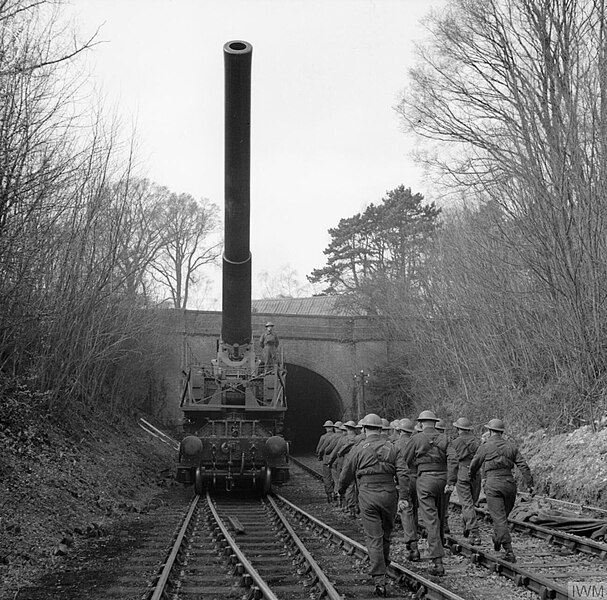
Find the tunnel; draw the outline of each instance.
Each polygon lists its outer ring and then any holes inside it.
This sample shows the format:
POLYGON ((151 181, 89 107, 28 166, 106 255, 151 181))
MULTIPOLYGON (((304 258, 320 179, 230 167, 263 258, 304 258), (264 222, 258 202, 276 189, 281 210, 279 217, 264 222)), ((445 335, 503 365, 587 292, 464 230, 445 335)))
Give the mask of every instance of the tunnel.
POLYGON ((296 454, 313 452, 320 436, 324 433, 323 423, 328 419, 333 421, 340 418, 343 411, 343 403, 335 387, 326 379, 317 373, 301 366, 287 363, 286 394, 288 407, 285 418, 285 437, 290 441, 291 453, 296 454))

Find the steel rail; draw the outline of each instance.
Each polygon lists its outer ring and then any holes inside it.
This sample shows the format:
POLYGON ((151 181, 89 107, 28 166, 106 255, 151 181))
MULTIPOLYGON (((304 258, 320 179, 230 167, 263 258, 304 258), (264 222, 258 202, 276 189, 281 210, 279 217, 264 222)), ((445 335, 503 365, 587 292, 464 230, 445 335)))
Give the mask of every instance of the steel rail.
POLYGON ((317 471, 311 467, 302 462, 290 455, 288 459, 304 470, 313 476, 317 479, 322 480, 322 474, 317 471))
POLYGON ((157 428, 143 418, 140 418, 138 421, 139 426, 145 431, 150 434, 157 438, 164 443, 170 446, 175 450, 179 450, 179 443, 174 439, 157 428))
MULTIPOLYGON (((529 522, 509 517, 508 522, 511 530, 516 530, 546 541, 550 544, 555 544, 571 550, 598 557, 603 560, 607 560, 607 544, 592 539, 529 522)), ((486 519, 490 519, 490 515, 488 510, 477 506, 475 507, 477 514, 486 519)), ((462 508, 457 501, 450 500, 451 505, 462 508)))
POLYGON ((544 500, 548 502, 561 504, 576 508, 580 510, 586 510, 594 512, 601 513, 607 515, 607 510, 599 507, 594 507, 568 501, 557 499, 546 496, 536 494, 532 494, 525 492, 519 492, 519 495, 525 498, 530 499, 534 498, 544 500))
POLYGON ((150 600, 160 600, 164 595, 165 589, 170 578, 172 571, 182 547, 183 542, 192 523, 192 519, 198 505, 199 497, 197 494, 192 501, 187 514, 171 551, 157 582, 153 593, 150 597, 150 600))
POLYGON ((550 544, 555 544, 565 547, 570 550, 581 552, 585 554, 596 556, 603 560, 607 560, 607 544, 588 538, 546 527, 533 523, 521 521, 517 519, 509 518, 509 522, 512 529, 533 535, 535 537, 545 540, 550 544))
POLYGON ((305 546, 289 522, 272 497, 268 496, 267 498, 288 534, 297 547, 299 552, 315 574, 316 579, 322 588, 321 596, 326 597, 332 600, 343 600, 342 596, 332 584, 322 569, 315 560, 309 551, 305 546))
MULTIPOLYGON (((387 574, 401 584, 405 584, 412 589, 420 597, 424 597, 430 600, 464 600, 461 596, 454 593, 396 563, 392 562, 388 568, 387 574)), ((350 554, 355 554, 359 557, 367 557, 368 553, 365 547, 361 544, 329 526, 312 515, 306 512, 279 494, 273 494, 297 515, 324 531, 327 537, 339 539, 338 546, 345 550, 350 554)))
POLYGON ((567 589, 554 581, 537 574, 483 551, 477 547, 450 536, 445 536, 446 544, 454 554, 462 554, 469 557, 474 564, 483 566, 498 574, 503 575, 514 581, 517 586, 522 586, 538 594, 541 600, 570 600, 567 589))
POLYGON ((216 523, 220 530, 223 537, 230 547, 234 554, 240 562, 244 569, 248 574, 264 597, 268 600, 279 600, 241 550, 238 545, 225 526, 212 500, 208 491, 206 493, 206 501, 216 523))
MULTIPOLYGON (((551 544, 556 544, 567 548, 571 550, 598 557, 603 560, 607 560, 607 544, 594 540, 566 532, 513 518, 509 517, 508 521, 510 525, 511 529, 526 533, 533 536, 546 541, 551 544)), ((292 457, 291 460, 297 465, 318 479, 322 479, 322 475, 311 467, 292 457)), ((485 518, 489 518, 489 514, 487 510, 477 506, 475 507, 478 514, 485 518)), ((455 506, 461 506, 458 502, 451 500, 450 503, 455 506)), ((525 493, 520 495, 525 497, 525 493)))

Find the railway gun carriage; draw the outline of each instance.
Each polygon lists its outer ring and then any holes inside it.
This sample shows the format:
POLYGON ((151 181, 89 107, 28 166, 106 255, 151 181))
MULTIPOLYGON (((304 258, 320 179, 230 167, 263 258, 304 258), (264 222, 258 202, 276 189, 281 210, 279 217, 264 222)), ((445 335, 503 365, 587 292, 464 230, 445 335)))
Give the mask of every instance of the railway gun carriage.
POLYGON ((286 371, 282 354, 266 364, 256 356, 252 337, 251 316, 250 193, 250 152, 251 44, 241 41, 232 41, 224 44, 225 86, 225 206, 221 336, 217 345, 217 356, 209 366, 190 365, 185 372, 181 404, 187 428, 193 433, 182 440, 179 449, 178 482, 194 484, 197 494, 210 487, 228 490, 255 488, 264 494, 270 492, 272 484, 288 480, 288 444, 282 435, 284 418, 287 407, 285 393, 286 371))

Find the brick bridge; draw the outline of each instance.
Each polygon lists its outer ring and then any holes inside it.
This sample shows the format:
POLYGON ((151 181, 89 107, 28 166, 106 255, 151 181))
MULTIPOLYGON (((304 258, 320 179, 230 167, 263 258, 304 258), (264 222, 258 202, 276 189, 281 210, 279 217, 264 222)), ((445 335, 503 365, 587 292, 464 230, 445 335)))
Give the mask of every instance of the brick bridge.
MULTIPOLYGON (((274 323, 287 368, 287 395, 288 409, 285 424, 294 451, 306 451, 314 448, 326 419, 358 419, 364 412, 364 405, 368 391, 355 374, 368 373, 377 365, 386 362, 389 350, 388 344, 370 317, 337 315, 332 297, 309 298, 254 301, 252 318, 253 338, 257 341, 269 319, 274 323)), ((181 416, 179 406, 181 369, 191 363, 208 364, 216 355, 216 345, 221 329, 221 312, 187 311, 171 311, 169 325, 174 353, 167 361, 165 377, 169 401, 165 409, 165 420, 176 422, 181 416)))

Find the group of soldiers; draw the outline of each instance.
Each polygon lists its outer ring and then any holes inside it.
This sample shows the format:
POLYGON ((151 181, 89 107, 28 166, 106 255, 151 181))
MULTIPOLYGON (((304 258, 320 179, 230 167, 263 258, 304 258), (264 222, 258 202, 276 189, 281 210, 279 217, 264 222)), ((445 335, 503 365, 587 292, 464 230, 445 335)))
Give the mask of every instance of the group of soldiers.
POLYGON ((479 497, 483 477, 487 506, 493 522, 492 542, 495 552, 503 548, 505 561, 516 562, 507 521, 515 501, 517 488, 512 469, 517 465, 528 491, 532 491, 533 481, 529 467, 512 440, 506 438, 504 423, 499 419, 492 419, 484 426, 488 432, 478 439, 468 418, 460 417, 452 424, 458 435, 451 440, 445 433, 445 423, 431 411, 425 409, 414 421, 407 418, 390 422, 370 413, 358 422, 325 421, 326 432, 321 436, 316 449, 317 458, 322 461, 324 484, 328 503, 337 503, 353 517, 360 514, 370 561, 370 571, 377 596, 386 596, 386 569, 390 562, 390 538, 398 512, 403 526, 408 561, 420 561, 418 542, 422 525, 427 535, 430 574, 444 576, 444 535, 447 530, 447 510, 450 495, 455 488, 461 505, 464 537, 470 537, 471 544, 482 544, 475 507, 479 497))

